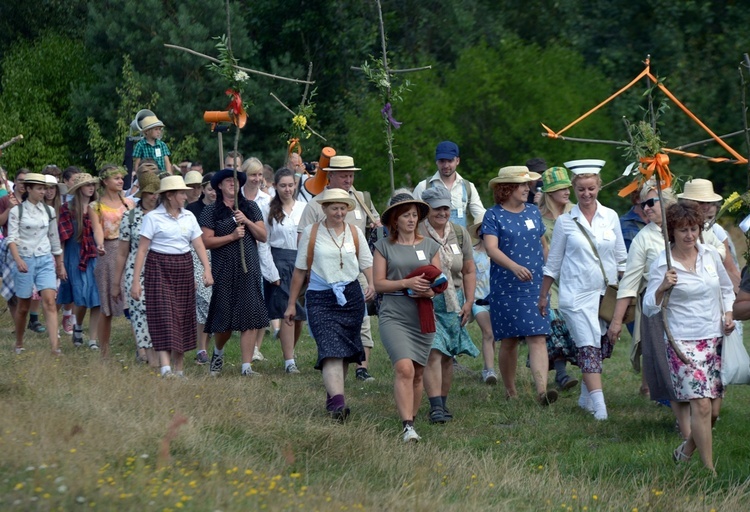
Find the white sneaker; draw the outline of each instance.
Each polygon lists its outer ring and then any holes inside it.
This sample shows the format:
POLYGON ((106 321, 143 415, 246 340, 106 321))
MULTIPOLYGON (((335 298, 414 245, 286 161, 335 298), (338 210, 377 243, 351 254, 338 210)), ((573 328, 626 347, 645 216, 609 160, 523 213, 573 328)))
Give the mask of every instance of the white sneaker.
POLYGON ((498 381, 497 375, 493 369, 486 369, 482 371, 482 379, 485 384, 490 385, 496 385, 498 381))
POLYGON ((252 359, 252 362, 260 361, 264 361, 266 359, 258 349, 259 348, 255 347, 254 352, 252 359))
POLYGON ((416 443, 420 441, 421 437, 419 436, 411 425, 407 425, 402 432, 403 436, 403 442, 408 443, 412 442, 416 443))
POLYGON ((89 340, 88 344, 88 348, 93 351, 97 351, 101 349, 100 348, 96 340, 89 340))

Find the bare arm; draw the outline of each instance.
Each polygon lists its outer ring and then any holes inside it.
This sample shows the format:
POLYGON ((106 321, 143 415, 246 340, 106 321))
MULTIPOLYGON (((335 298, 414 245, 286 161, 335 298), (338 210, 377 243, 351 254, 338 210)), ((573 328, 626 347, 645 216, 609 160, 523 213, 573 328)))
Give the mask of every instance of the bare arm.
POLYGON ((498 240, 497 236, 488 234, 483 235, 486 251, 491 260, 500 266, 510 271, 521 281, 531 281, 533 277, 531 271, 516 263, 501 251, 498 246, 498 240))
POLYGON ((89 203, 88 212, 92 225, 93 235, 97 249, 100 255, 105 254, 104 243, 104 234, 102 225, 98 214, 93 206, 89 203))
POLYGON ((149 249, 151 240, 147 237, 140 235, 139 246, 134 265, 134 277, 131 289, 131 297, 136 300, 140 300, 142 291, 141 288, 139 276, 141 275, 144 265, 146 256, 149 249))
POLYGON ((206 251, 205 247, 203 243, 202 237, 196 237, 192 242, 192 244, 204 269, 204 275, 203 277, 205 286, 212 286, 214 282, 211 268, 206 251))
MULTIPOLYGON (((373 270, 372 274, 374 287, 375 291, 379 293, 391 293, 401 291, 409 288, 415 291, 426 291, 430 287, 430 282, 422 276, 413 277, 409 279, 393 280, 386 279, 387 269, 387 262, 383 255, 376 249, 373 255, 373 270)), ((437 261, 433 258, 432 264, 440 268, 439 257, 436 253, 437 261)))
MULTIPOLYGON (((126 240, 120 240, 118 247, 114 276, 115 278, 114 282, 118 283, 121 282, 124 269, 129 252, 130 245, 130 241, 126 240)), ((111 297, 117 297, 120 295, 120 286, 114 286, 111 290, 111 297)), ((135 276, 139 276, 141 274, 135 274, 135 276)), ((135 280, 138 277, 134 277, 135 280)))
POLYGON ((468 259, 463 262, 462 273, 465 301, 459 314, 461 318, 461 325, 465 326, 471 318, 471 313, 475 298, 476 280, 475 263, 473 259, 468 259))
POLYGON ((238 225, 232 233, 219 237, 215 236, 214 230, 206 227, 202 227, 202 241, 205 249, 214 249, 225 245, 234 241, 238 240, 244 236, 244 225, 238 225))
POLYGON ((284 320, 287 325, 293 325, 296 314, 296 302, 302 289, 307 271, 303 269, 295 268, 292 277, 287 308, 284 314, 284 320))

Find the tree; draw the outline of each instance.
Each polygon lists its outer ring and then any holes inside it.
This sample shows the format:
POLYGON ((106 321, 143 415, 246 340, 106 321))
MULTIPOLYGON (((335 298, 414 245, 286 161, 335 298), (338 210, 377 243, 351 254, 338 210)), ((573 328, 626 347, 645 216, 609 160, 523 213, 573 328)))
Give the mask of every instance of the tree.
POLYGON ((20 167, 27 167, 38 172, 46 164, 68 165, 71 161, 71 143, 83 135, 83 130, 71 122, 70 90, 74 83, 85 83, 92 78, 88 70, 87 54, 82 42, 56 34, 47 34, 38 40, 16 44, 2 61, 2 93, 0 97, 0 110, 3 114, 3 122, 0 126, 0 139, 5 140, 20 133, 24 134, 24 141, 3 155, 3 166, 13 173, 20 167))

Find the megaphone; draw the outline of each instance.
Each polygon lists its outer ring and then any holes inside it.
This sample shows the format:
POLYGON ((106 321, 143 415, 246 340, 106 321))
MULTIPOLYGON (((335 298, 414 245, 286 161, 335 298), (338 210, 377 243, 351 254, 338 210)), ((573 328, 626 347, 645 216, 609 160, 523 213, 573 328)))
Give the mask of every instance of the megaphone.
POLYGON ((331 158, 337 154, 333 147, 324 147, 321 152, 321 155, 318 162, 318 170, 315 175, 304 182, 303 186, 308 193, 314 196, 320 194, 324 189, 327 183, 327 176, 328 172, 322 169, 329 167, 331 158))
POLYGON ((243 108, 238 115, 231 110, 223 111, 205 111, 203 117, 203 118, 206 123, 215 124, 223 122, 232 123, 240 129, 244 127, 247 121, 247 114, 243 108))
POLYGON ((139 134, 141 131, 141 121, 145 118, 151 116, 156 117, 154 113, 150 110, 146 109, 143 109, 138 112, 133 120, 130 125, 130 131, 131 137, 134 132, 139 134))

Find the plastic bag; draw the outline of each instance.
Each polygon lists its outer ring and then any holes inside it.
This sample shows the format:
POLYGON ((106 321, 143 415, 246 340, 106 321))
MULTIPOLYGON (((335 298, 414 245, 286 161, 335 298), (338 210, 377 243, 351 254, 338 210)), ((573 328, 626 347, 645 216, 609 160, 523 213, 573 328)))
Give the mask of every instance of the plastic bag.
POLYGON ((744 346, 743 341, 742 329, 738 326, 730 335, 724 337, 722 351, 722 358, 721 377, 723 385, 734 384, 750 384, 750 357, 744 346))

